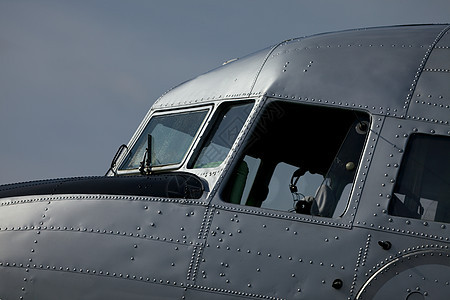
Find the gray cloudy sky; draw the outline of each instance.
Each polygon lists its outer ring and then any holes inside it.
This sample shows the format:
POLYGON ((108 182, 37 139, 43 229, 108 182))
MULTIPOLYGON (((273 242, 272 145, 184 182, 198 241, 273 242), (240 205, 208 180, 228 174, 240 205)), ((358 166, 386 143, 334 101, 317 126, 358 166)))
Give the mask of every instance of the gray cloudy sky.
POLYGON ((350 28, 419 23, 450 23, 450 1, 446 0, 306 0, 302 1, 266 0, 189 1, 185 0, 72 0, 0 0, 0 184, 28 180, 88 175, 103 175, 119 145, 127 142, 154 101, 167 90, 177 84, 216 67, 226 60, 242 56, 289 38, 350 28))

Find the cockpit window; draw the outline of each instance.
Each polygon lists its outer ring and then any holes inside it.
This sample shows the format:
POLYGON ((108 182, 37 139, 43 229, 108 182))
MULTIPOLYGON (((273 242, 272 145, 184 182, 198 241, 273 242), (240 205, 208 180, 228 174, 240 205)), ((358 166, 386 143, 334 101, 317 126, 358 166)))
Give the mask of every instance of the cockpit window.
POLYGON ((443 136, 436 136, 420 134, 412 134, 406 149, 394 190, 388 209, 389 214, 402 217, 441 222, 450 223, 450 138, 443 136))
POLYGON ((173 114, 161 115, 152 117, 150 121, 145 128, 137 141, 125 159, 120 168, 122 170, 127 170, 138 169, 145 156, 149 138, 151 138, 151 166, 154 167, 180 164, 182 162, 194 140, 207 114, 208 110, 202 110, 173 114))
POLYGON ((270 101, 262 111, 256 124, 246 138, 246 142, 232 173, 221 194, 222 199, 231 203, 326 217, 341 217, 345 212, 353 186, 361 155, 370 126, 369 116, 363 113, 347 110, 305 105, 295 103, 270 101))
POLYGON ((198 157, 195 162, 193 168, 211 168, 219 166, 225 159, 244 124, 252 108, 253 103, 243 103, 245 104, 232 105, 232 106, 225 104, 216 121, 214 127, 205 142, 198 157))

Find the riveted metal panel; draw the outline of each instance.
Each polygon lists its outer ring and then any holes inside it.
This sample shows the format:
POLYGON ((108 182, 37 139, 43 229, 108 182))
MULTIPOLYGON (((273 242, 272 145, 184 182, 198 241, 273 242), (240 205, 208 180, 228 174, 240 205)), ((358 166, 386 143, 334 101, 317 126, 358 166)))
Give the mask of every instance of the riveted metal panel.
MULTIPOLYGON (((127 282, 141 281, 159 285, 165 285, 184 288, 193 271, 193 261, 201 249, 204 239, 204 225, 208 216, 206 207, 176 203, 185 200, 157 199, 146 197, 95 195, 63 195, 45 196, 36 197, 30 196, 13 198, 3 201, 0 231, 0 268, 5 269, 7 275, 10 268, 23 270, 26 274, 29 270, 38 271, 40 280, 46 284, 55 278, 61 276, 67 279, 68 283, 76 273, 78 288, 87 295, 97 295, 89 289, 92 279, 107 278, 112 280, 123 279, 125 290, 129 286, 127 282), (24 220, 20 215, 30 216, 24 220)), ((41 285, 35 280, 28 290, 40 291, 41 285)), ((23 275, 19 272, 14 272, 16 281, 20 282, 23 275)), ((56 296, 68 289, 56 289, 56 296)), ((146 286, 136 293, 145 294, 146 286)), ((13 295, 9 289, 2 295, 13 295)))
POLYGON ((37 236, 34 231, 23 231, 5 230, 0 231, 0 266, 4 268, 12 267, 13 268, 20 267, 24 267, 31 262, 29 260, 34 252, 34 242, 37 236))
POLYGON ((45 210, 48 204, 42 197, 16 197, 18 198, 3 199, 0 203, 0 231, 9 230, 27 230, 39 226, 40 222, 42 221, 45 210), (23 209, 24 205, 28 207, 28 209, 23 209))
POLYGON ((29 279, 29 275, 24 269, 16 268, 4 268, 0 266, 0 299, 33 299, 27 296, 29 295, 29 290, 28 288, 30 283, 29 279))
POLYGON ((429 122, 445 124, 449 124, 450 118, 450 36, 447 30, 437 42, 428 59, 419 78, 408 112, 408 118, 429 122))
POLYGON ((266 90, 269 96, 274 96, 312 102, 352 107, 365 108, 375 113, 384 114, 390 113, 397 116, 402 116, 405 112, 405 104, 418 68, 427 50, 444 26, 419 26, 415 27, 381 28, 345 32, 315 36, 289 42, 283 44, 273 51, 263 68, 255 86, 255 90, 266 90))
MULTIPOLYGON (((424 71, 420 77, 418 85, 416 89, 408 111, 408 118, 423 121, 444 124, 449 124, 450 118, 450 73, 432 71, 428 72, 424 71)), ((448 50, 448 60, 450 60, 450 50, 448 50)))
MULTIPOLYGON (((168 280, 177 283, 184 282, 192 249, 192 246, 178 245, 165 242, 104 234, 77 232, 68 232, 45 230, 35 233, 35 243, 29 256, 33 262, 26 261, 25 257, 15 263, 31 264, 29 268, 40 270, 46 270, 64 273, 92 274, 98 276, 139 280, 143 278, 155 279, 159 283, 164 283, 168 280), (111 257, 116 258, 111 261, 111 257)), ((56 276, 57 274, 52 273, 47 276, 56 276)), ((10 265, 15 262, 9 261, 10 265)))
POLYGON ((229 291, 224 290, 219 292, 213 290, 213 288, 203 286, 199 286, 195 285, 186 290, 184 294, 182 299, 191 299, 195 300, 199 299, 214 300, 234 300, 243 299, 243 296, 237 292, 229 291))
POLYGON ((388 299, 394 295, 399 298, 412 299, 424 299, 423 297, 429 296, 435 299, 447 299, 450 291, 449 279, 450 265, 449 251, 439 249, 429 250, 431 249, 420 250, 406 254, 390 261, 377 271, 372 273, 370 278, 361 291, 357 295, 356 299, 388 299), (439 293, 435 292, 439 289, 439 293))
POLYGON ((446 48, 450 47, 450 34, 448 30, 442 35, 442 37, 438 42, 436 45, 437 48, 441 48, 442 47, 446 48))
POLYGON ((384 218, 383 221, 386 221, 388 203, 390 199, 390 194, 393 189, 404 149, 408 135, 403 127, 404 122, 395 118, 385 118, 382 130, 374 131, 379 137, 375 149, 371 150, 374 152, 370 169, 367 176, 366 181, 371 183, 365 186, 363 191, 362 198, 355 220, 355 225, 366 225, 372 228, 375 226, 373 218, 384 218))
POLYGON ((250 96, 251 88, 270 48, 268 48, 230 63, 199 76, 169 91, 155 102, 153 108, 169 108, 174 106, 192 104, 215 100, 230 98, 238 98, 250 96))
POLYGON ((437 222, 425 222, 422 220, 410 219, 388 215, 388 207, 394 188, 400 167, 404 151, 409 138, 414 133, 420 133, 442 135, 448 135, 448 127, 443 125, 418 121, 408 120, 401 120, 394 118, 386 118, 374 155, 372 164, 366 180, 372 184, 364 186, 360 208, 357 213, 354 225, 408 235, 412 237, 417 236, 437 241, 450 242, 450 233, 447 225, 437 222))
POLYGON ((206 208, 189 204, 179 204, 185 200, 127 196, 95 195, 57 195, 59 196, 26 197, 14 198, 10 201, 2 202, 6 204, 0 208, 3 213, 3 217, 0 221, 0 230, 29 230, 44 227, 52 230, 94 232, 139 237, 191 245, 198 245, 202 219, 206 208), (102 218, 98 218, 99 215, 109 216, 102 218), (30 216, 24 219, 20 216, 30 216))
MULTIPOLYGON (((446 73, 450 72, 450 46, 435 46, 430 56, 425 65, 424 71, 433 72, 441 72, 446 73)), ((450 41, 449 40, 448 45, 450 45, 450 41)), ((450 36, 448 36, 448 39, 450 39, 450 36)))
POLYGON ((307 37, 282 43, 273 50, 268 48, 201 75, 169 91, 156 102, 153 108, 162 108, 230 98, 239 98, 266 93, 270 96, 316 102, 333 105, 364 108, 377 113, 403 116, 415 85, 418 69, 426 56, 429 49, 445 26, 441 25, 431 25, 429 26, 405 26, 338 32, 307 37))
MULTIPOLYGON (((313 223, 308 223, 223 210, 216 210, 210 229, 206 248, 205 248, 196 281, 196 285, 212 287, 214 291, 226 293, 240 293, 244 296, 274 299, 320 298, 327 294, 333 298, 346 296, 353 274, 347 271, 353 269, 358 253, 357 247, 347 248, 347 242, 357 242, 358 238, 352 235, 352 231, 347 229, 324 226, 313 223), (338 290, 332 288, 332 282, 337 279, 343 280, 346 289, 338 290), (345 255, 336 254, 345 252, 345 255)), ((364 244, 364 238, 358 242, 364 244)))
POLYGON ((66 300, 76 299, 91 300, 108 300, 112 299, 121 300, 126 299, 149 300, 172 299, 181 299, 184 289, 171 283, 170 284, 164 283, 165 284, 154 283, 146 279, 140 280, 121 278, 115 278, 98 276, 94 275, 90 276, 73 272, 69 273, 54 272, 50 271, 30 270, 29 275, 35 284, 35 288, 27 289, 23 299, 26 300, 38 299, 55 300, 65 299, 66 300), (53 276, 45 276, 46 272, 53 276), (45 288, 51 286, 51 289, 45 288))
POLYGON ((408 295, 407 290, 415 290, 417 286, 423 292, 425 287, 428 292, 432 292, 436 295, 436 290, 440 289, 434 284, 438 283, 444 286, 449 280, 447 269, 450 262, 448 248, 445 244, 430 242, 418 237, 414 238, 409 237, 393 232, 376 230, 370 232, 367 236, 366 243, 361 247, 357 262, 355 266, 354 287, 352 290, 352 296, 356 296, 357 299, 373 299, 374 295, 380 291, 385 298, 389 298, 386 293, 397 296, 400 295, 408 295), (441 275, 429 270, 421 269, 425 265, 440 265, 441 269, 444 273, 441 275), (384 248, 379 245, 382 241, 390 243, 390 248, 384 248), (429 286, 432 282, 435 286, 429 286), (416 282, 419 278, 421 282, 416 282), (444 282, 441 280, 447 278, 444 282))
POLYGON ((167 241, 193 245, 197 243, 201 222, 205 208, 175 203, 158 201, 157 199, 120 196, 68 196, 55 197, 48 206, 45 223, 48 227, 57 230, 64 230, 97 232, 118 235, 134 236, 149 239, 167 241), (99 214, 107 216, 109 218, 97 218, 99 214))

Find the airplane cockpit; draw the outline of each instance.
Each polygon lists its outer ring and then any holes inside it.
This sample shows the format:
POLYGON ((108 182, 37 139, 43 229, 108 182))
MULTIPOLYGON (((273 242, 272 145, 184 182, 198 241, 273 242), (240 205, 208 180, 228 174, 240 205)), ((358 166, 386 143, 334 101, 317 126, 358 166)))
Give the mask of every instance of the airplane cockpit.
MULTIPOLYGON (((343 214, 346 208, 361 155, 370 125, 369 115, 358 111, 306 105, 291 102, 268 99, 250 127, 236 156, 230 163, 233 170, 220 194, 222 200, 229 203, 324 217, 338 217, 343 214)), ((153 172, 176 171, 190 172, 200 175, 202 170, 223 170, 224 163, 254 106, 254 101, 231 101, 222 103, 215 109, 211 106, 206 106, 167 112, 155 113, 141 131, 136 140, 119 167, 119 174, 139 174, 147 175, 153 172)))

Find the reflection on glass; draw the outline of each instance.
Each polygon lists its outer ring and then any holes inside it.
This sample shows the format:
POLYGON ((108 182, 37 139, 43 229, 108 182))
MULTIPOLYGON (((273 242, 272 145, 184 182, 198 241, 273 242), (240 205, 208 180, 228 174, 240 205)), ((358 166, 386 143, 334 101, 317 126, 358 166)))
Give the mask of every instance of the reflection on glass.
POLYGON ((219 166, 225 159, 244 124, 252 108, 253 104, 251 103, 247 103, 229 107, 223 111, 211 133, 205 143, 194 165, 194 168, 210 168, 219 166))
POLYGON ((187 152, 193 142, 195 136, 199 130, 201 125, 207 114, 207 110, 198 111, 167 115, 154 116, 150 121, 120 167, 121 170, 129 170, 139 168, 140 163, 143 159, 146 151, 148 136, 150 134, 152 139, 151 162, 152 167, 158 166, 175 165, 181 163, 187 152))
POLYGON ((412 134, 406 149, 394 190, 388 209, 389 214, 402 217, 441 222, 450 223, 450 138, 443 136, 437 136, 421 134, 412 134))

